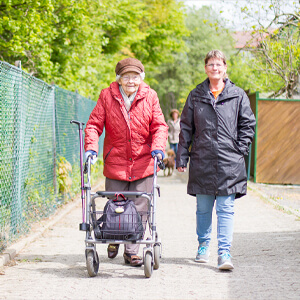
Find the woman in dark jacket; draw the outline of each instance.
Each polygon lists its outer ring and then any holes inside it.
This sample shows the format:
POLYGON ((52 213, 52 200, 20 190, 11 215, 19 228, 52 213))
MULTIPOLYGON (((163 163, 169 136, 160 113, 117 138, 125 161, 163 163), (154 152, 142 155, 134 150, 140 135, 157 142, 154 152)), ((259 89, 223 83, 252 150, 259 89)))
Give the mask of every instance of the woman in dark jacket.
POLYGON ((197 202, 197 210, 196 214, 197 224, 197 232, 199 245, 195 262, 208 262, 212 225, 212 211, 215 201, 218 221, 218 269, 233 269, 230 253, 233 233, 234 200, 246 194, 247 188, 247 178, 244 158, 247 154, 255 132, 255 118, 250 106, 249 100, 245 92, 240 88, 234 85, 226 76, 227 65, 225 55, 220 50, 212 50, 205 57, 205 71, 208 77, 207 79, 190 92, 181 116, 181 128, 177 156, 177 168, 179 172, 185 172, 189 160, 189 178, 187 190, 188 194, 196 196, 197 202))

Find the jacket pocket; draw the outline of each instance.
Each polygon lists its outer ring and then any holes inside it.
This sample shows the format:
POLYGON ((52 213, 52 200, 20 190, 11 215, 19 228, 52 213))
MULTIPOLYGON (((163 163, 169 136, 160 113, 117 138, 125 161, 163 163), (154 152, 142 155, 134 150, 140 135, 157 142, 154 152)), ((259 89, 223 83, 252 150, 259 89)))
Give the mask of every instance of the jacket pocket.
POLYGON ((240 150, 235 139, 233 138, 232 137, 232 141, 234 149, 240 154, 243 155, 243 154, 240 150))
POLYGON ((104 164, 110 154, 114 147, 112 147, 105 156, 104 160, 104 164))

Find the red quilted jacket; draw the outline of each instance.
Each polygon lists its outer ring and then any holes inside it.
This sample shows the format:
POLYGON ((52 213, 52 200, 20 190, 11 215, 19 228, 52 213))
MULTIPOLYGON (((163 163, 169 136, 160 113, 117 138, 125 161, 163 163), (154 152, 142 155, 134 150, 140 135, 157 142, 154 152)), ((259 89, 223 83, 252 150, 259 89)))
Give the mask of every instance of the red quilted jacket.
POLYGON ((102 90, 97 103, 90 116, 85 129, 85 151, 90 150, 98 151, 98 140, 105 126, 105 136, 103 150, 104 169, 103 173, 107 178, 126 181, 134 181, 148 176, 153 174, 153 159, 151 156, 151 151, 156 150, 165 150, 166 143, 168 135, 168 128, 161 110, 158 98, 156 92, 143 82, 140 85, 136 96, 128 113, 126 109, 117 82, 113 82, 108 88, 102 90))

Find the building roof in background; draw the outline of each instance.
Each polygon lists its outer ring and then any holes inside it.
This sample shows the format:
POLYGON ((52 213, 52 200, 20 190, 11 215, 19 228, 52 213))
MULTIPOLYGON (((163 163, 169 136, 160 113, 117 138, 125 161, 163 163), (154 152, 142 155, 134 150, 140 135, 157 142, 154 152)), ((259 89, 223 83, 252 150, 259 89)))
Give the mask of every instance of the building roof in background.
POLYGON ((233 37, 235 41, 235 48, 238 49, 246 48, 257 47, 263 38, 264 38, 270 34, 275 30, 271 29, 270 28, 269 33, 262 33, 254 31, 237 31, 233 33, 233 37))

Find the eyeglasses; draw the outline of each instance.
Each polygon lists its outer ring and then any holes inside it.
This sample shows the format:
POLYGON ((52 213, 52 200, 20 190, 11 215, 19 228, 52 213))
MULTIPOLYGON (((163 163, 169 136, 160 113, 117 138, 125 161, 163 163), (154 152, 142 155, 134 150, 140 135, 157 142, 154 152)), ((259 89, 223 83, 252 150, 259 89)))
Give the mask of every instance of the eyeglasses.
POLYGON ((212 68, 215 66, 217 68, 222 68, 220 67, 224 66, 224 64, 210 64, 206 65, 207 67, 212 68))
POLYGON ((122 78, 124 82, 129 82, 131 80, 135 82, 137 82, 142 78, 138 75, 136 75, 131 77, 129 76, 124 76, 120 77, 122 78))

